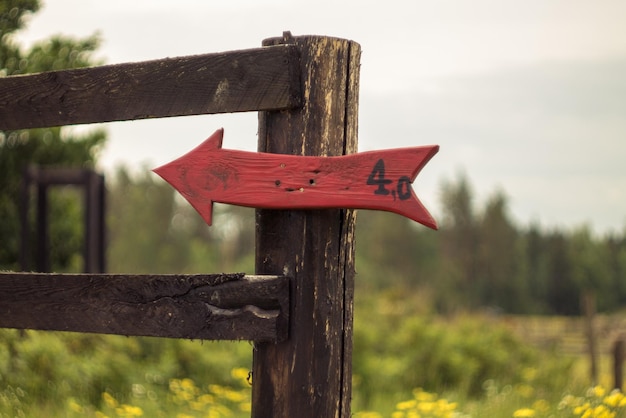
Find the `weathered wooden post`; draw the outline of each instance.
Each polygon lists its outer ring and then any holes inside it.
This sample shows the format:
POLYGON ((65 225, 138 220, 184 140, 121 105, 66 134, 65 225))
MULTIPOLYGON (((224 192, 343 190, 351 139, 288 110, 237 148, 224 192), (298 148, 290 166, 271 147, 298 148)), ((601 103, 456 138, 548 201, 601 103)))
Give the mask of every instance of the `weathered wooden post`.
POLYGON ((587 339, 587 346, 590 363, 590 378, 593 385, 597 384, 598 380, 598 358, 595 323, 596 307, 595 292, 586 289, 581 295, 581 303, 583 312, 585 316, 585 331, 587 339))
POLYGON ((623 384, 623 367, 625 351, 624 349, 625 341, 624 337, 625 336, 621 335, 615 340, 612 351, 613 357, 613 365, 614 385, 614 389, 622 390, 623 384))
MULTIPOLYGON (((252 416, 256 418, 267 417, 350 417, 354 268, 354 229, 355 215, 353 210, 328 209, 307 211, 282 210, 257 210, 256 274, 280 273, 292 277, 289 336, 287 341, 277 344, 257 344, 254 351, 252 416)), ((298 45, 300 52, 304 103, 302 108, 286 111, 259 112, 259 152, 315 156, 337 156, 357 152, 357 124, 360 46, 353 41, 317 36, 292 37, 286 33, 282 38, 264 40, 264 45, 288 43, 298 45)))

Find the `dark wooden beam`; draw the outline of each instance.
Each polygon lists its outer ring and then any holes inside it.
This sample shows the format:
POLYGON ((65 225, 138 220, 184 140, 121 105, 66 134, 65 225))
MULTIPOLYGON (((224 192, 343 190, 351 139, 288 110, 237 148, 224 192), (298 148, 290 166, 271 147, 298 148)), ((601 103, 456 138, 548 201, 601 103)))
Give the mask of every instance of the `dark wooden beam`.
POLYGON ((299 74, 299 53, 296 47, 283 45, 262 48, 105 66, 0 78, 0 130, 10 130, 90 123, 190 115, 261 110, 288 109, 298 107, 302 101, 299 74))
POLYGON ((132 275, 74 274, 0 273, 0 327, 9 328, 86 332, 110 334, 216 340, 249 340, 263 342, 277 342, 287 338, 288 329, 289 279, 282 276, 247 276, 242 274, 184 275, 132 275))
MULTIPOLYGON (((252 418, 291 417, 306 418, 327 417, 350 418, 354 267, 354 236, 355 214, 352 210, 265 210, 257 210, 256 245, 256 274, 288 274, 292 279, 290 326, 289 339, 279 344, 257 344, 253 356, 252 418)), ((288 42, 300 46, 306 102, 301 109, 282 112, 260 112, 258 151, 282 154, 316 156, 339 156, 356 152, 360 47, 356 42, 326 37, 308 36, 290 38, 287 33, 283 38, 266 40, 265 44, 288 42)))
POLYGON ((84 214, 84 228, 83 259, 84 265, 83 272, 88 273, 102 273, 106 272, 105 253, 106 255, 105 240, 106 227, 105 222, 105 199, 106 197, 104 175, 92 171, 88 171, 85 181, 83 200, 84 214))
POLYGON ((45 167, 30 165, 24 172, 27 182, 45 186, 52 185, 85 185, 89 184, 91 176, 94 172, 92 169, 86 168, 45 167))

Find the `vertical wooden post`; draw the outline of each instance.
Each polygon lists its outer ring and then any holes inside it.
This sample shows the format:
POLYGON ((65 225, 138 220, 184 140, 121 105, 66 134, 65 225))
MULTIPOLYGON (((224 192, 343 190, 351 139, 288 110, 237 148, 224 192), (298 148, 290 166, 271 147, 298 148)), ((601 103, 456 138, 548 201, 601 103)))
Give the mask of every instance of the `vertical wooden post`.
POLYGON ((84 208, 85 212, 84 219, 85 230, 84 235, 84 248, 83 253, 85 273, 103 273, 105 270, 104 232, 105 234, 104 219, 104 201, 105 197, 104 188, 104 176, 97 173, 91 170, 83 170, 84 208))
POLYGON ((624 350, 625 340, 623 335, 620 335, 614 343, 613 350, 613 359, 614 389, 622 390, 623 384, 623 376, 624 350))
POLYGON ((103 174, 99 174, 97 177, 97 190, 98 212, 97 216, 98 220, 97 224, 98 238, 97 242, 99 259, 98 264, 98 268, 100 272, 106 272, 107 267, 106 260, 106 242, 107 238, 106 233, 107 233, 106 224, 106 209, 107 205, 106 198, 107 194, 105 184, 105 179, 103 174))
POLYGON ((30 193, 31 181, 32 181, 29 169, 25 169, 23 173, 23 177, 21 185, 20 196, 20 230, 21 234, 20 247, 20 267, 21 271, 27 271, 29 268, 31 256, 30 249, 30 235, 29 224, 30 202, 30 193))
POLYGON ((49 239, 48 192, 48 185, 37 183, 37 236, 38 240, 37 245, 37 256, 36 271, 41 272, 50 272, 51 270, 49 251, 50 247, 49 239))
MULTIPOLYGON (((354 271, 354 251, 353 244, 355 213, 351 210, 321 210, 301 211, 257 210, 256 261, 256 274, 284 274, 293 278, 291 292, 289 339, 281 344, 258 344, 254 351, 252 405, 252 417, 293 417, 304 418, 337 417, 348 418, 350 414, 354 271)), ((360 47, 357 43, 341 39, 313 36, 293 37, 287 32, 283 37, 264 40, 264 46, 291 42, 300 48, 301 72, 301 79, 304 101, 303 107, 293 111, 261 112, 259 118, 259 151, 285 154, 319 156, 337 156, 356 152, 360 47)))
POLYGON ((596 307, 595 292, 590 290, 585 290, 582 294, 581 299, 583 312, 585 316, 585 323, 589 357, 590 363, 590 378, 593 385, 595 385, 598 381, 598 359, 596 339, 595 324, 596 307))

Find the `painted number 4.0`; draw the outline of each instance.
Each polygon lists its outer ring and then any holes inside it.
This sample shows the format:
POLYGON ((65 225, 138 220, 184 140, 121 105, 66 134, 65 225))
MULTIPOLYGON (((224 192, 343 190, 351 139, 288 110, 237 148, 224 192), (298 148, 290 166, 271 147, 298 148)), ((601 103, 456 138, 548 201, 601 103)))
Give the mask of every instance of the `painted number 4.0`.
POLYGON ((397 181, 395 189, 388 190, 386 186, 392 185, 393 180, 385 178, 385 164, 383 159, 379 159, 374 166, 367 180, 368 185, 378 186, 374 191, 374 195, 382 195, 384 196, 391 195, 395 201, 396 195, 401 200, 408 200, 411 196, 411 182, 409 177, 405 176, 400 177, 397 181))

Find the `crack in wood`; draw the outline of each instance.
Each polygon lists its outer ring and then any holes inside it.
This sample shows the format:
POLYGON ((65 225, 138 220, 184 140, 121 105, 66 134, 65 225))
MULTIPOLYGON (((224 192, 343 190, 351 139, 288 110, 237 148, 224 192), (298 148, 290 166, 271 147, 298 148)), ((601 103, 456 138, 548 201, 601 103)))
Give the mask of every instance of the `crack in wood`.
POLYGON ((241 308, 227 309, 222 308, 206 303, 205 305, 210 312, 210 315, 221 316, 227 318, 235 317, 247 313, 249 313, 260 319, 275 319, 280 314, 280 310, 277 309, 273 310, 269 310, 263 309, 253 305, 246 305, 241 308))

